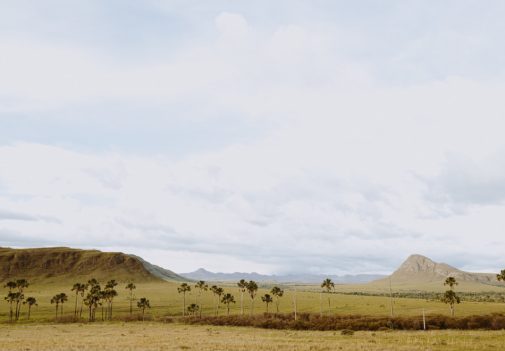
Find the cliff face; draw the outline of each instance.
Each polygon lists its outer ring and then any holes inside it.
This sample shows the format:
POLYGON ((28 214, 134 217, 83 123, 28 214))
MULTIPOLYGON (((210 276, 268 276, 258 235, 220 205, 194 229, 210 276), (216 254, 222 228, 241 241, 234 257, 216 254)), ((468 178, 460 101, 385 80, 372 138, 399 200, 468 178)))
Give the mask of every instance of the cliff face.
POLYGON ((58 247, 54 248, 20 249, 0 248, 0 281, 5 281, 10 279, 25 278, 32 281, 43 280, 89 279, 93 277, 99 279, 114 279, 122 281, 132 280, 138 282, 177 279, 177 275, 166 277, 152 274, 146 267, 148 263, 136 257, 120 253, 103 252, 96 250, 82 250, 58 247))

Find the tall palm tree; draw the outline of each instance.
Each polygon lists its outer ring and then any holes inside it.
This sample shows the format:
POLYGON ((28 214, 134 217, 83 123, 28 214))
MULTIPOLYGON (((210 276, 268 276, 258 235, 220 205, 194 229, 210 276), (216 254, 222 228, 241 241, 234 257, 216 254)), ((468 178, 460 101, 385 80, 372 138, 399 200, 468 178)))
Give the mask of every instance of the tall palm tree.
POLYGON ((251 280, 251 281, 248 282, 246 288, 248 292, 251 299, 251 306, 250 313, 251 317, 253 315, 254 307, 254 300, 257 293, 258 287, 257 283, 256 282, 251 280))
POLYGON ((59 307, 58 309, 60 302, 60 298, 59 294, 57 294, 52 297, 50 301, 51 304, 55 304, 55 319, 59 318, 58 317, 58 313, 59 307))
POLYGON ((271 294, 277 299, 275 300, 276 306, 276 312, 279 313, 280 298, 284 295, 284 290, 276 286, 275 286, 271 289, 271 294))
POLYGON ((272 296, 270 294, 266 294, 260 298, 263 300, 261 301, 265 302, 266 306, 266 311, 268 314, 269 310, 269 304, 273 302, 272 296))
POLYGON ((81 298, 81 302, 79 312, 79 318, 82 318, 82 314, 84 302, 84 298, 85 294, 89 287, 89 284, 87 283, 83 284, 82 284, 79 290, 79 291, 81 298))
POLYGON ((185 316, 186 308, 186 293, 191 291, 191 287, 186 283, 182 283, 178 289, 177 289, 179 294, 183 293, 183 316, 185 316))
POLYGON ((141 297, 137 303, 137 307, 142 310, 142 321, 144 321, 145 311, 146 308, 151 308, 149 300, 144 297, 141 297))
POLYGON ((60 317, 64 316, 63 315, 63 306, 66 301, 68 301, 68 296, 64 293, 60 293, 59 295, 60 309, 61 307, 60 313, 60 317))
POLYGON ((32 297, 28 297, 23 303, 28 305, 28 312, 27 319, 30 319, 31 311, 32 306, 38 306, 36 298, 32 297))
POLYGON ((20 315, 20 311, 24 297, 24 289, 28 287, 29 286, 29 282, 25 279, 18 279, 16 282, 16 286, 18 290, 18 292, 16 302, 16 309, 15 314, 16 320, 18 320, 20 315))
MULTIPOLYGON (((325 292, 329 294, 334 290, 335 285, 331 279, 327 278, 322 282, 321 287, 325 290, 326 290, 325 292)), ((331 309, 331 297, 332 296, 328 295, 328 306, 329 312, 331 309)))
POLYGON ((75 283, 72 288, 71 291, 75 291, 75 301, 74 312, 74 316, 77 317, 78 313, 78 309, 77 311, 78 305, 78 296, 82 289, 84 284, 77 282, 79 283, 75 283))
POLYGON ((455 304, 459 304, 460 303, 460 299, 454 291, 453 289, 458 283, 454 277, 447 277, 445 281, 444 282, 444 286, 449 286, 449 290, 447 290, 444 294, 441 299, 443 303, 449 304, 450 309, 451 313, 451 316, 454 317, 455 311, 455 304))
POLYGON ((225 293, 227 294, 224 294, 221 300, 221 302, 227 306, 227 314, 229 317, 230 311, 230 303, 235 303, 235 300, 233 295, 229 293, 225 293))
POLYGON ((197 303, 196 301, 197 306, 199 301, 200 302, 199 307, 200 319, 202 316, 203 305, 203 301, 201 298, 203 292, 208 290, 208 286, 205 281, 204 281, 201 280, 196 283, 195 288, 199 290, 197 297, 197 303))
POLYGON ((241 308, 241 315, 245 314, 244 313, 244 308, 243 303, 244 293, 246 292, 247 288, 247 282, 243 279, 241 279, 237 284, 237 285, 239 288, 239 290, 241 298, 240 304, 241 308))
POLYGON ((220 302, 221 296, 224 292, 224 289, 215 285, 213 285, 210 289, 212 292, 214 296, 215 306, 215 313, 216 317, 218 315, 220 302))
POLYGON ((8 294, 5 298, 6 302, 7 300, 10 306, 9 321, 12 322, 14 317, 13 304, 15 301, 15 296, 10 294, 14 293, 13 292, 13 290, 17 288, 17 285, 15 281, 8 281, 4 286, 4 287, 9 289, 8 294))
POLYGON ((135 284, 132 282, 131 282, 127 284, 126 289, 129 290, 130 290, 129 296, 130 308, 130 316, 132 316, 132 305, 135 298, 133 290, 137 289, 136 288, 135 284))
POLYGON ((118 284, 115 280, 112 280, 108 281, 105 287, 105 295, 108 306, 107 313, 107 319, 110 320, 112 319, 112 310, 113 300, 118 294, 116 290, 114 289, 118 284))

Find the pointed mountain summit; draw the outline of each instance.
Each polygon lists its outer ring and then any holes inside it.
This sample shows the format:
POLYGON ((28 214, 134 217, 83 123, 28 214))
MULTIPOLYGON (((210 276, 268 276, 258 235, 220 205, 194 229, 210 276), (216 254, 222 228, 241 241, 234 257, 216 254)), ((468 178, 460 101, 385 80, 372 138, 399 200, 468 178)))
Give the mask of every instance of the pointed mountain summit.
POLYGON ((487 273, 474 273, 466 272, 445 263, 438 263, 425 256, 417 254, 413 254, 406 259, 386 280, 391 279, 392 282, 397 283, 419 283, 442 282, 449 276, 456 278, 457 281, 474 282, 488 284, 497 285, 496 276, 495 274, 487 273))

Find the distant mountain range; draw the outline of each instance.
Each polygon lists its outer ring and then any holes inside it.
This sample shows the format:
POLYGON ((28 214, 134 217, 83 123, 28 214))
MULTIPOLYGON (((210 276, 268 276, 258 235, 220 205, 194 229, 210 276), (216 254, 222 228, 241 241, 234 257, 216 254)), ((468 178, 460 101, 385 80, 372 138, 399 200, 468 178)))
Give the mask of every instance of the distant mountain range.
POLYGON ((253 272, 254 273, 243 273, 239 272, 231 273, 214 273, 201 268, 193 272, 185 273, 180 273, 179 275, 192 280, 198 280, 222 282, 235 282, 241 279, 258 281, 259 282, 298 283, 317 284, 321 283, 324 279, 328 278, 332 279, 335 283, 344 284, 350 284, 365 283, 385 277, 385 275, 362 274, 356 275, 330 275, 308 274, 271 275, 265 275, 253 272))

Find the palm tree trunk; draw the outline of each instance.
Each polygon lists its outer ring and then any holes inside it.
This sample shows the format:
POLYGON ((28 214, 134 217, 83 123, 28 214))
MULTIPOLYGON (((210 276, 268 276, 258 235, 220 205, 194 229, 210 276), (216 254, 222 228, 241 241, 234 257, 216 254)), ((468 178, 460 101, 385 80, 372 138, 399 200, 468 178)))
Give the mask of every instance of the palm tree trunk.
POLYGON ((251 298, 251 305, 250 316, 254 315, 253 314, 254 306, 254 300, 255 299, 251 298))
POLYGON ((244 315, 243 298, 244 293, 242 290, 241 292, 241 315, 244 315))
POLYGON ((323 314, 322 307, 322 292, 320 292, 320 316, 321 318, 323 314))
POLYGON ((77 317, 77 310, 78 296, 78 292, 76 292, 75 301, 75 303, 74 316, 77 317))
POLYGON ((30 319, 31 311, 31 305, 28 305, 28 314, 27 319, 29 320, 30 319))
POLYGON ((183 294, 183 318, 185 315, 186 305, 185 292, 183 294))
POLYGON ((230 312, 230 307, 228 302, 227 307, 227 316, 229 316, 230 312))
POLYGON ((55 310, 55 319, 59 318, 58 317, 58 307, 59 307, 56 303, 55 310))

